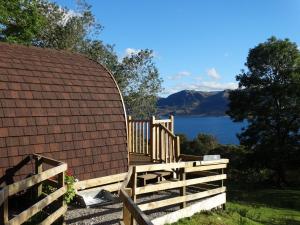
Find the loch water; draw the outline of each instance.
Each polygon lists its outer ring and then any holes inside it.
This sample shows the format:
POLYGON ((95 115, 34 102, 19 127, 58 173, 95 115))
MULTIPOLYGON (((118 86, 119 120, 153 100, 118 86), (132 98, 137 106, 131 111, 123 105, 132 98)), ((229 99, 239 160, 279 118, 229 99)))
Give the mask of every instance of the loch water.
POLYGON ((242 128, 246 126, 246 122, 233 122, 230 118, 226 116, 218 117, 213 117, 191 116, 175 116, 175 126, 174 124, 175 133, 182 133, 186 135, 190 140, 196 137, 198 133, 203 133, 210 134, 216 137, 220 144, 240 144, 236 134, 240 132, 242 128))

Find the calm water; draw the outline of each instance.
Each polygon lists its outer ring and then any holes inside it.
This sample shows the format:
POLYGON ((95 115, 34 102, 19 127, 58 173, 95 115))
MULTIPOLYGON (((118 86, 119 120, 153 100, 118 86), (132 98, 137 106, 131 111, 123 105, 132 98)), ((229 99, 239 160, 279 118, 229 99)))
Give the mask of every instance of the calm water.
POLYGON ((236 134, 240 132, 242 127, 246 126, 246 123, 233 123, 229 117, 210 117, 188 116, 175 116, 175 133, 182 133, 186 134, 189 139, 193 139, 199 133, 205 133, 210 134, 216 137, 220 144, 239 144, 239 140, 237 139, 236 134))

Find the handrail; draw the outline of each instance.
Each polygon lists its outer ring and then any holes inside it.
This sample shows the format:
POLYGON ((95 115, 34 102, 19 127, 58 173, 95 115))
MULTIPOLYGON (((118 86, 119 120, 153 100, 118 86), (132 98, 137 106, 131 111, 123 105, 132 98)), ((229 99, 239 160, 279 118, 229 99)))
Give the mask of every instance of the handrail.
POLYGON ((168 134, 174 138, 176 138, 176 135, 171 132, 167 127, 162 124, 156 124, 159 126, 163 129, 164 129, 164 131, 168 133, 168 134))
POLYGON ((8 225, 9 224, 20 224, 26 221, 44 208, 48 206, 55 201, 59 204, 55 204, 59 209, 52 213, 44 220, 44 224, 49 224, 48 222, 52 221, 56 221, 58 218, 63 216, 66 210, 66 207, 62 196, 66 193, 67 188, 64 182, 64 174, 67 169, 67 164, 59 161, 44 157, 40 155, 35 154, 31 154, 24 159, 14 167, 12 169, 14 173, 20 169, 33 159, 35 159, 35 175, 11 184, 4 186, 0 191, 0 207, 2 207, 0 218, 1 218, 0 224, 8 225), (12 218, 9 218, 9 212, 8 201, 9 197, 14 195, 24 190, 31 189, 29 188, 34 188, 35 194, 35 199, 38 200, 35 204, 21 212, 20 214, 16 215, 12 218), (48 179, 50 183, 54 183, 57 189, 48 195, 44 198, 40 199, 42 192, 42 187, 43 181, 48 181, 48 179), (55 167, 42 171, 42 164, 43 162, 47 164, 54 165, 55 167), (49 179, 53 177, 57 177, 57 181, 51 180, 49 179))
POLYGON ((120 197, 123 202, 124 206, 128 209, 131 215, 136 220, 139 225, 153 225, 153 224, 147 215, 136 205, 126 192, 122 188, 120 191, 120 197))
POLYGON ((133 225, 135 220, 138 224, 145 225, 153 224, 158 225, 169 223, 173 223, 184 217, 188 214, 190 216, 203 210, 208 210, 222 206, 226 203, 226 188, 224 185, 224 181, 228 176, 224 173, 224 169, 227 168, 228 159, 219 159, 221 160, 203 161, 194 161, 171 163, 166 164, 164 163, 158 164, 140 165, 132 166, 131 181, 128 185, 131 188, 122 187, 119 193, 120 198, 123 203, 123 220, 120 224, 133 225), (179 180, 170 179, 166 178, 165 182, 142 186, 137 186, 137 178, 141 176, 138 175, 146 172, 153 173, 155 171, 172 171, 179 180), (179 196, 170 196, 165 199, 158 199, 137 204, 137 198, 141 195, 148 193, 156 193, 160 191, 171 190, 169 189, 179 189, 179 196), (181 209, 177 211, 152 220, 150 220, 145 211, 147 211, 170 206, 180 204, 181 209), (192 174, 192 176, 187 176, 188 174, 192 174))

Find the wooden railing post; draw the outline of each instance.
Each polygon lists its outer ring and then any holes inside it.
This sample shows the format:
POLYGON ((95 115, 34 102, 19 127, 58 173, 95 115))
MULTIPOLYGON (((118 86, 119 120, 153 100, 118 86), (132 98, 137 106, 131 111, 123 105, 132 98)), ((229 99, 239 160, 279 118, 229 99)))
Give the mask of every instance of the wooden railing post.
MULTIPOLYGON (((137 181, 137 177, 136 166, 133 166, 132 175, 131 185, 132 195, 132 199, 135 204, 136 202, 136 195, 137 181)), ((132 215, 131 220, 131 225, 136 225, 136 223, 132 215)))
MULTIPOLYGON (((124 225, 131 225, 133 220, 132 216, 129 210, 123 202, 123 219, 124 225)), ((125 188, 124 190, 128 195, 130 198, 132 195, 132 189, 130 188, 125 188)))
MULTIPOLYGON (((42 163, 42 158, 40 156, 36 156, 38 157, 35 157, 35 174, 39 174, 39 173, 43 172, 42 163)), ((42 182, 40 182, 40 183, 36 185, 35 194, 36 199, 37 201, 40 197, 42 193, 42 182)))
POLYGON ((9 214, 8 209, 8 188, 5 187, 1 190, 0 195, 1 193, 0 199, 3 199, 3 205, 0 201, 0 224, 7 225, 9 220, 7 219, 9 219, 8 214, 9 214))
POLYGON ((132 152, 132 117, 130 116, 128 116, 128 151, 129 153, 132 152))
MULTIPOLYGON (((180 179, 181 181, 185 181, 186 179, 186 177, 185 168, 181 168, 180 171, 180 179)), ((186 186, 182 186, 180 189, 180 194, 181 196, 185 196, 186 194, 186 186)), ((186 207, 186 203, 185 201, 181 203, 180 208, 184 208, 186 207)))
POLYGON ((175 157, 177 162, 179 160, 180 154, 180 137, 178 136, 176 136, 176 141, 175 146, 176 144, 175 151, 176 156, 175 157))
POLYGON ((173 134, 174 134, 174 116, 172 115, 170 115, 171 125, 170 127, 172 128, 170 129, 173 134))
POLYGON ((155 123, 155 116, 152 116, 150 123, 150 143, 151 159, 153 162, 155 159, 155 157, 156 153, 155 155, 156 143, 156 129, 154 125, 155 123))
MULTIPOLYGON (((58 187, 60 188, 65 186, 65 172, 60 172, 62 173, 58 174, 58 187)), ((62 197, 58 198, 59 203, 59 207, 61 207, 65 206, 64 196, 60 196, 62 197)), ((60 224, 65 224, 64 217, 63 215, 60 219, 60 224)))

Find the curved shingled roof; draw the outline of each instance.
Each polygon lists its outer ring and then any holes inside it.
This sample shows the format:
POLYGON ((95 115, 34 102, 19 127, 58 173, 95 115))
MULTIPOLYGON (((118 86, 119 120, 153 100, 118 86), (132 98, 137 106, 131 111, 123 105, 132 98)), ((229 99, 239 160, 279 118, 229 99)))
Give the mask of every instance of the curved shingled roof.
POLYGON ((67 162, 68 166, 79 179, 83 180, 127 171, 126 124, 126 118, 123 101, 118 88, 112 76, 103 66, 81 55, 55 50, 0 43, 0 177, 4 174, 6 169, 18 163, 22 158, 31 153, 36 153, 59 160, 67 162))

